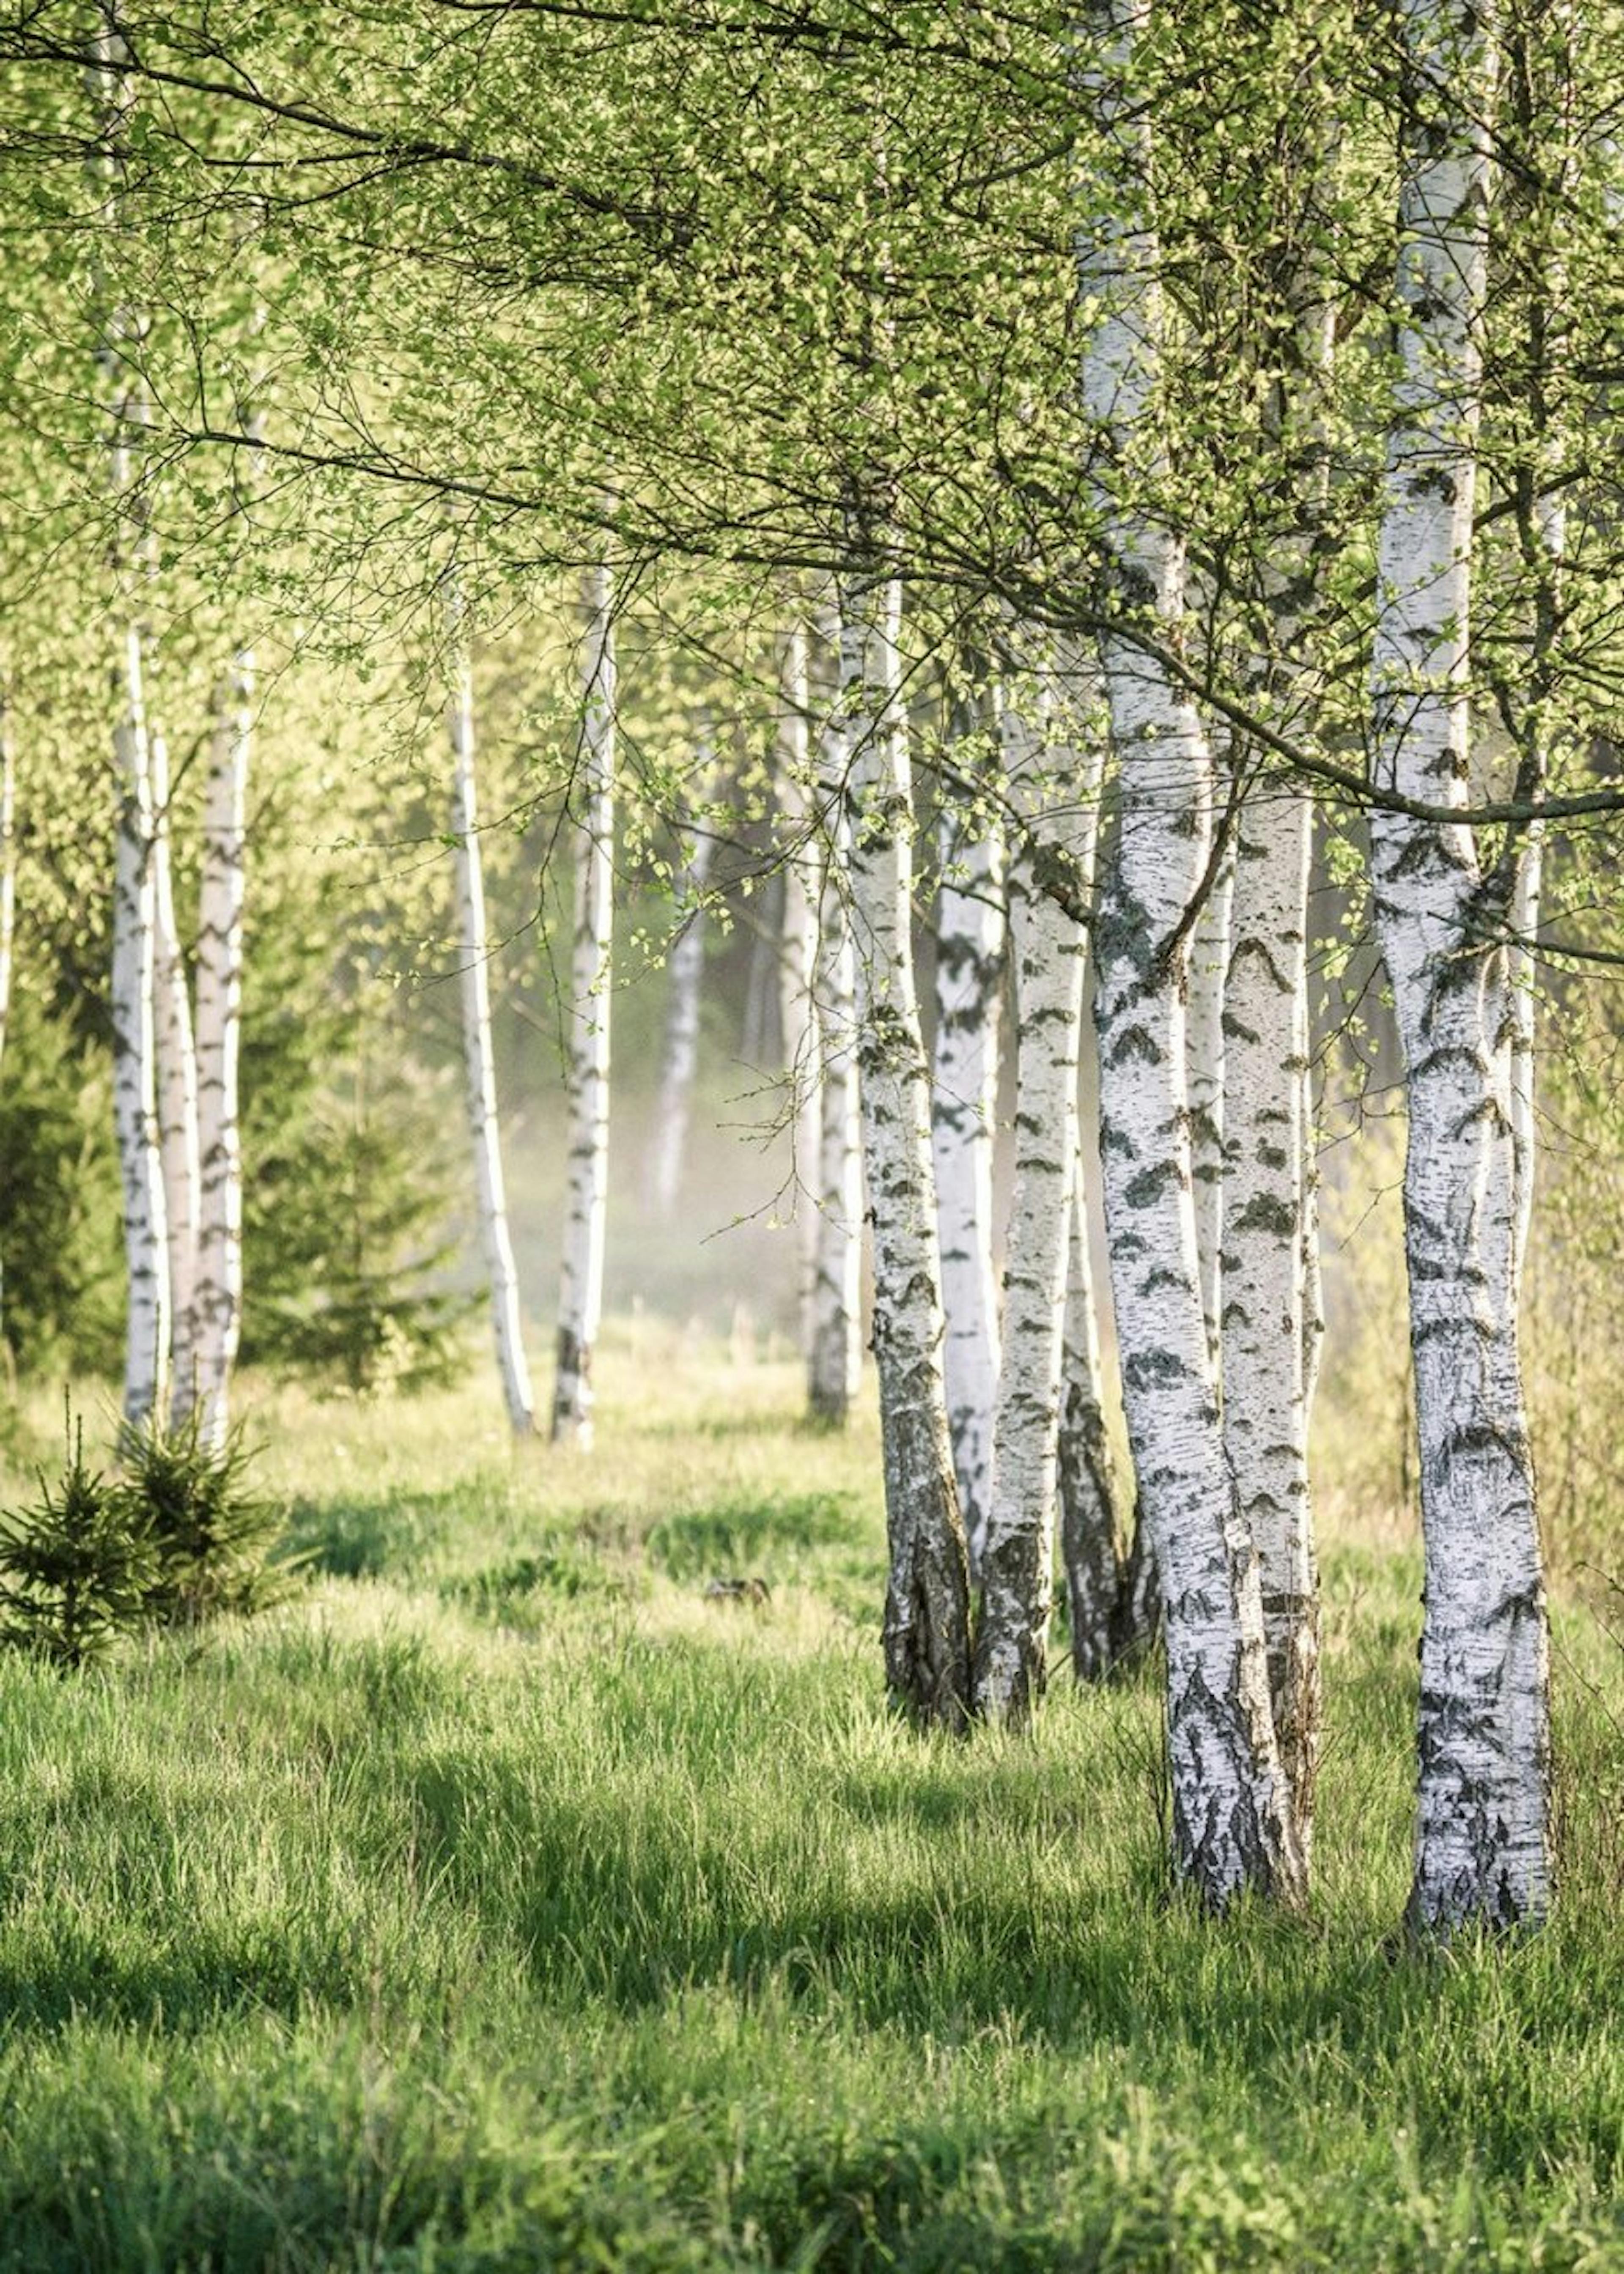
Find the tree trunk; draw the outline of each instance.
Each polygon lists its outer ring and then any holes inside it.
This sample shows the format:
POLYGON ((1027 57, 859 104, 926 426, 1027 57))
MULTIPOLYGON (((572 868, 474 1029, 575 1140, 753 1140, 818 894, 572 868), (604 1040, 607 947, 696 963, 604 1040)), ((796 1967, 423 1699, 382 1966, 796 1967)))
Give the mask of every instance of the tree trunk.
POLYGON ((1015 1163, 1004 1277, 1004 1353, 997 1388, 992 1501, 981 1570, 983 1593, 974 1663, 974 1706, 980 1716, 1023 1727, 1045 1687, 1054 1556, 1056 1467, 1068 1256, 1078 1153, 1077 1098, 1086 937, 1079 924, 1042 885, 1058 858, 1071 870, 1091 860, 1101 767, 1078 751, 1047 669, 1005 690, 1003 734, 1008 794, 1016 824, 1008 883, 1019 1030, 1015 1163))
MULTIPOLYGON (((115 1129, 124 1194, 124 1241, 129 1293, 124 1394, 124 1417, 135 1424, 162 1410, 169 1347, 169 1283, 163 1178, 158 1143, 154 998, 155 895, 153 861, 154 806, 143 680, 143 637, 134 585, 143 546, 137 439, 148 420, 144 386, 130 358, 141 328, 134 312, 114 301, 106 275, 97 274, 94 292, 104 311, 95 360, 108 411, 109 484, 113 519, 118 651, 111 670, 115 772, 118 798, 113 905, 110 1007, 113 1044, 115 1129)), ((127 52, 109 8, 101 9, 86 83, 98 117, 91 177, 102 194, 101 218, 112 241, 118 228, 131 94, 127 52)))
POLYGON ((488 943, 477 811, 472 672, 462 595, 453 569, 446 588, 450 691, 447 715, 454 771, 452 819, 457 903, 461 1005, 466 1089, 480 1232, 490 1291, 497 1358, 509 1421, 515 1434, 527 1437, 534 1430, 534 1400, 523 1337, 517 1274, 508 1220, 489 1000, 488 943))
MULTIPOLYGON (((1168 1682, 1167 1726, 1175 1867, 1214 1909, 1248 1888, 1296 1901, 1304 1876, 1272 1726, 1259 1573, 1224 1459, 1213 1361, 1203 1310, 1192 1171, 1184 987, 1187 956, 1173 945, 1207 866, 1214 793, 1212 761, 1199 719, 1163 667, 1119 633, 1101 640, 1101 662, 1118 764, 1120 825, 1106 870, 1096 935, 1102 1163, 1124 1401, 1139 1489, 1162 1586, 1168 1682)), ((1099 496, 1120 614, 1149 616, 1162 642, 1182 638, 1184 561, 1164 528, 1110 492, 1114 476, 1132 481, 1150 418, 1159 325, 1155 237, 1142 222, 1127 220, 1084 251, 1082 283, 1100 311, 1084 364, 1084 395, 1107 471, 1099 496)), ((1145 7, 1106 4, 1093 18, 1099 63, 1089 67, 1105 124, 1115 134, 1134 203, 1148 193, 1147 132, 1123 100, 1123 78, 1145 7)))
POLYGON ((244 930, 246 787, 252 752, 257 659, 251 646, 237 649, 218 705, 205 794, 196 998, 196 1030, 199 1171, 199 1228, 197 1294, 197 1375, 201 1434, 210 1446, 223 1445, 229 1427, 229 1381, 240 1335, 242 1304, 242 1166, 238 1099, 244 930))
MULTIPOLYGON (((861 1129, 856 1045, 856 967, 847 878, 852 851, 846 736, 836 711, 827 714, 820 742, 820 776, 816 802, 823 843, 815 969, 819 1119, 816 1173, 816 1252, 808 1361, 809 1414, 830 1427, 844 1427, 861 1380, 861 1296, 862 1194, 861 1129)), ((838 612, 829 607, 820 613, 820 645, 837 665, 841 642, 838 612)))
MULTIPOLYGON (((1517 1349, 1518 1186, 1511 1081, 1515 1013, 1504 944, 1485 939, 1485 880, 1470 827, 1375 810, 1370 822, 1374 905, 1406 1062, 1409 1113, 1404 1207, 1426 1570, 1418 1737, 1418 1810, 1411 1925, 1444 1932, 1474 1918, 1501 1927, 1541 1917, 1550 1901, 1548 1641, 1534 1486, 1517 1349)), ((1476 18, 1450 0, 1410 0, 1402 21, 1410 86, 1402 167, 1399 365, 1378 558, 1378 611, 1372 662, 1374 783, 1436 804, 1465 802, 1469 758, 1470 563, 1490 172, 1485 125, 1492 72, 1476 18)))
MULTIPOLYGON (((955 1470, 973 1579, 978 1576, 993 1495, 993 1435, 999 1371, 999 1321, 993 1257, 993 1165, 1005 945, 1004 852, 996 824, 974 810, 970 781, 944 804, 936 921, 936 1014, 932 1096, 933 1156, 940 1230, 943 1295, 946 1324, 943 1366, 955 1470)), ((965 696, 954 703, 954 772, 975 777, 985 758, 965 760, 983 713, 990 723, 993 702, 965 696)))
MULTIPOLYGON (((204 807, 196 985, 196 1028, 199 1167, 196 1359, 200 1433, 206 1444, 217 1449, 226 1442, 229 1423, 229 1384, 240 1339, 243 1296, 243 1167, 238 1107, 245 893, 246 802, 254 727, 258 659, 252 643, 238 642, 216 694, 204 807)), ((254 445, 235 471, 232 515, 245 531, 265 420, 252 379, 236 404, 238 425, 254 445)), ((256 335, 263 320, 262 309, 253 318, 256 335)))
POLYGON ((799 623, 786 629, 778 643, 778 696, 775 757, 775 789, 788 841, 784 858, 779 967, 780 1013, 791 1146, 789 1181, 798 1251, 798 1312, 801 1352, 809 1358, 815 1332, 815 1298, 819 1239, 817 1184, 822 1111, 816 987, 820 869, 809 806, 811 788, 808 644, 805 629, 799 623))
POLYGON ((166 739, 161 728, 148 726, 154 816, 151 855, 154 885, 154 975, 158 1133, 164 1193, 169 1282, 171 1419, 184 1421, 196 1403, 199 1385, 196 1354, 200 1171, 198 1072, 188 977, 182 953, 174 899, 170 822, 171 787, 166 739))
POLYGON ((1309 1484, 1305 1261, 1313 1235, 1307 1193, 1310 1133, 1305 1128, 1307 1035, 1305 925, 1312 825, 1312 801, 1292 784, 1265 783, 1237 816, 1229 960, 1224 990, 1226 1178, 1222 1265, 1223 1439, 1240 1505, 1259 1555, 1274 1723, 1305 1856, 1309 1849, 1320 1716, 1317 1577, 1309 1484))
POLYGON ((1128 1576, 1117 1543, 1117 1482, 1101 1390, 1101 1366, 1080 1144, 1072 1164, 1057 1456, 1057 1476, 1062 1552, 1066 1575, 1072 1666, 1078 1680, 1101 1682, 1113 1671, 1123 1651, 1124 1595, 1128 1576))
POLYGON ((1234 873, 1232 846, 1222 852, 1192 932, 1187 986, 1188 1086, 1194 1202, 1203 1310, 1209 1345, 1217 1368, 1221 1344, 1222 1229, 1225 1207, 1224 1165, 1224 1103, 1225 1089, 1223 1003, 1234 873))
POLYGON ((849 572, 841 592, 841 719, 849 754, 853 819, 850 867, 857 971, 857 1029, 865 1165, 874 1233, 876 1291, 873 1341, 879 1377, 890 1562, 883 1636, 887 1680, 894 1699, 921 1724, 962 1725, 969 1705, 968 1570, 947 1425, 942 1363, 943 1317, 930 1141, 929 1082, 914 989, 911 936, 912 828, 910 772, 899 667, 900 585, 893 579, 849 572))
MULTIPOLYGON (((684 832, 684 858, 677 881, 676 930, 668 953, 666 1011, 648 1171, 648 1202, 656 1215, 667 1219, 675 1209, 684 1169, 698 1058, 703 955, 704 896, 712 849, 710 832, 702 825, 684 832)), ((707 742, 696 753, 694 774, 702 799, 712 774, 713 755, 707 742)))
POLYGON ((592 1358, 600 1321, 606 1223, 609 1111, 611 957, 616 697, 613 582, 608 568, 598 565, 587 574, 584 595, 585 629, 583 653, 582 817, 577 832, 570 1035, 568 1168, 552 1433, 553 1440, 589 1449, 592 1440, 592 1358))

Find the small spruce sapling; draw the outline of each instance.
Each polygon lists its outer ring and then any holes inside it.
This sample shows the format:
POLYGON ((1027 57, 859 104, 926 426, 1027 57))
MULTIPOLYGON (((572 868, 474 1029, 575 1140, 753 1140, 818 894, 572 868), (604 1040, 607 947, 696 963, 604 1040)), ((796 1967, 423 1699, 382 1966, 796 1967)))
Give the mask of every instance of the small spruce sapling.
POLYGON ((54 1490, 41 1472, 39 1502, 0 1517, 0 1638, 15 1645, 34 1650, 64 1671, 73 1669, 102 1657, 117 1637, 141 1622, 158 1562, 144 1509, 122 1483, 109 1482, 85 1463, 82 1425, 68 1415, 66 1463, 59 1488, 54 1490))
POLYGON ((290 1568, 272 1559, 282 1532, 282 1512, 277 1504, 252 1489, 246 1476, 253 1457, 236 1428, 220 1447, 211 1446, 200 1434, 200 1415, 196 1411, 168 1428, 156 1418, 122 1427, 118 1445, 125 1490, 139 1509, 154 1546, 154 1569, 146 1594, 146 1615, 166 1624, 194 1624, 220 1613, 251 1615, 284 1598, 290 1568))

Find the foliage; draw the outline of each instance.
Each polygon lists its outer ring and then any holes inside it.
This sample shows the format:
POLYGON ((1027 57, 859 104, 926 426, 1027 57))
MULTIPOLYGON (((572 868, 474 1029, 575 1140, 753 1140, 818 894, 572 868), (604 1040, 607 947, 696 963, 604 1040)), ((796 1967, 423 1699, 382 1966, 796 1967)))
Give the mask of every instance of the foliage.
POLYGON ((10 1020, 0 1095, 0 1267, 4 1267, 4 1337, 19 1369, 37 1372, 62 1363, 75 1370, 110 1370, 117 1361, 123 1321, 118 1240, 119 1202, 109 1076, 105 1060, 74 1038, 65 1020, 41 1011, 26 997, 10 1020))
POLYGON ((41 1472, 37 1502, 6 1513, 0 1538, 0 1600, 5 1608, 4 1639, 36 1651, 64 1671, 102 1658, 118 1636, 139 1623, 145 1615, 158 1567, 156 1550, 142 1502, 125 1486, 89 1469, 84 1459, 83 1427, 69 1416, 66 1466, 56 1489, 41 1472))
POLYGON ((1324 1542, 1331 1728, 1321 1781, 1317 1916, 1296 1924, 1247 1909, 1220 1927, 1165 1895, 1147 1796, 1157 1751, 1151 1690, 1055 1687, 1032 1738, 918 1745, 885 1713, 865 1635, 885 1559, 872 1414, 845 1442, 799 1432, 797 1374, 668 1341, 631 1364, 612 1335, 601 1355, 602 1450, 589 1468, 510 1451, 495 1390, 335 1407, 295 1386, 265 1397, 267 1489, 304 1502, 310 1532, 375 1510, 380 1555, 358 1580, 332 1576, 286 1617, 234 1630, 203 1658, 166 1636, 93 1686, 55 1683, 18 1654, 0 1664, 0 1881, 9 1892, 0 1966, 0 2268, 451 2274, 613 2266, 634 2274, 1047 2274, 1062 2268, 1118 2274, 1618 2274, 1624 2112, 1616 1667, 1595 1623, 1558 1588, 1557 1731, 1566 1796, 1561 1909, 1544 1934, 1512 1947, 1464 1937, 1443 1957, 1387 1943, 1407 1881, 1418 1561, 1351 1511, 1324 1542), (702 1561, 674 1577, 649 1543, 673 1522, 741 1528, 749 1506, 776 1516, 748 1544, 773 1591, 759 1615, 705 1601, 702 1561), (546 1576, 505 1601, 525 1558, 546 1576))
POLYGON ((284 1511, 274 1499, 252 1490, 247 1474, 253 1458, 240 1423, 218 1447, 207 1441, 199 1408, 169 1425, 154 1417, 121 1428, 117 1448, 126 1494, 155 1559, 155 1571, 144 1596, 146 1614, 167 1624, 194 1624, 218 1613, 253 1614, 287 1598, 289 1575, 287 1562, 272 1561, 284 1531, 284 1511))
POLYGON ((455 1169, 443 1137, 428 1116, 428 1078, 409 1064, 379 1066, 356 1022, 352 1026, 349 1091, 330 1085, 311 1101, 291 1144, 286 1136, 255 1182, 255 1225, 244 1250, 259 1276, 251 1282, 258 1320, 246 1350, 282 1367, 338 1381, 353 1395, 447 1382, 465 1363, 460 1331, 471 1299, 446 1283, 455 1243, 447 1231, 455 1191, 455 1169))

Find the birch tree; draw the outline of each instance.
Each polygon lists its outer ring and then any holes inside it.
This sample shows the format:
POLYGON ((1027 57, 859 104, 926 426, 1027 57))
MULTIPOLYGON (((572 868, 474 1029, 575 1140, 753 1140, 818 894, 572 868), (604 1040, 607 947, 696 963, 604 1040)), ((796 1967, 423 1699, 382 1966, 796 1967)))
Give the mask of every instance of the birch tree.
MULTIPOLYGON (((930 1143, 930 1091, 914 984, 911 935, 912 832, 911 774, 899 660, 900 587, 896 579, 866 567, 847 569, 841 588, 840 721, 846 741, 852 816, 850 884, 856 960, 857 1043, 865 1163, 875 1255, 874 1349, 878 1374, 890 1559, 883 1640, 891 1694, 920 1723, 959 1727, 970 1703, 968 1569, 947 1423, 942 1358, 944 1323, 930 1143)), ((872 540, 858 532, 857 558, 872 555, 872 540)))
MULTIPOLYGON (((164 1182, 158 1141, 154 1020, 155 892, 152 856, 154 804, 144 681, 143 634, 137 595, 140 524, 139 442, 148 418, 143 381, 131 357, 141 330, 138 314, 115 297, 104 260, 94 281, 102 325, 96 352, 98 382, 106 408, 117 607, 117 650, 110 674, 117 809, 113 903, 111 996, 115 1126, 124 1196, 124 1244, 129 1291, 124 1392, 124 1417, 137 1424, 162 1407, 168 1376, 170 1309, 164 1182)), ((86 79, 98 124, 92 177, 99 198, 98 219, 116 260, 131 96, 127 50, 109 10, 101 11, 86 79)))
MULTIPOLYGON (((1167 1662, 1169 1755, 1175 1864, 1209 1904, 1221 1906, 1248 1886, 1292 1900, 1302 1895, 1304 1870, 1272 1726, 1259 1571, 1224 1461, 1213 1358, 1204 1318, 1192 1187, 1186 1058, 1184 917, 1205 878, 1214 795, 1212 755, 1193 704, 1164 666, 1122 631, 1101 638, 1101 660, 1116 757, 1120 822, 1103 880, 1096 937, 1102 1163, 1124 1402, 1140 1498, 1161 1582, 1167 1662)), ((1162 321, 1154 230, 1135 210, 1147 194, 1147 139, 1125 87, 1148 11, 1142 0, 1116 0, 1087 19, 1094 47, 1084 79, 1124 166, 1116 213, 1081 250, 1082 288, 1093 324, 1084 358, 1084 395, 1102 476, 1098 495, 1117 612, 1148 621, 1176 649, 1181 638, 1184 583, 1183 551, 1166 526, 1136 507, 1131 488, 1147 456, 1154 463, 1156 343, 1162 321)))
MULTIPOLYGON (((816 1002, 818 1103, 814 1267, 811 1284, 808 1378, 808 1411, 814 1419, 831 1427, 844 1427, 861 1377, 862 1140, 857 1053, 857 972, 848 881, 853 839, 846 736, 836 701, 823 706, 816 805, 821 864, 814 990, 816 1002)), ((830 606, 819 612, 818 644, 838 675, 841 644, 838 610, 830 606)))
MULTIPOLYGON (((1516 1011, 1504 937, 1485 937, 1497 889, 1467 824, 1377 808, 1371 820, 1371 868, 1378 925, 1404 1053, 1409 1118, 1404 1209, 1426 1570, 1418 1734, 1418 1808, 1410 1921, 1417 1930, 1447 1931, 1474 1918, 1501 1926, 1541 1917, 1550 1899, 1548 1639, 1533 1479, 1517 1346, 1520 1202, 1512 1081, 1516 1011)), ((1372 762, 1375 787, 1434 809, 1463 808, 1469 796, 1471 568, 1491 171, 1487 124, 1494 63, 1478 17, 1453 0, 1408 0, 1401 18, 1407 87, 1401 161, 1397 365, 1378 556, 1372 762)))
POLYGON ((820 883, 817 837, 810 809, 810 698, 808 637, 802 624, 786 626, 778 641, 774 761, 777 802, 788 840, 782 873, 784 888, 780 928, 780 1014, 791 1143, 791 1180, 799 1266, 798 1303, 801 1349, 809 1361, 814 1337, 819 1239, 818 1169, 822 1115, 817 1010, 816 1003, 820 883))
POLYGON ((164 1194, 170 1308, 171 1417, 180 1420, 191 1412, 197 1396, 196 1336, 200 1173, 198 1078, 189 978, 182 949, 174 895, 171 817, 172 789, 166 735, 160 726, 148 725, 153 815, 149 857, 153 875, 154 1031, 158 1138, 164 1194))
POLYGON ((590 1449, 593 1434, 591 1367, 601 1314, 606 1227, 609 1112, 611 966, 617 688, 612 572, 600 561, 585 572, 581 670, 583 699, 578 791, 582 804, 577 824, 569 1022, 568 1176, 552 1431, 553 1440, 590 1449))
POLYGON ((932 1099, 932 1131, 945 1321, 944 1369, 955 1470, 973 1577, 977 1575, 993 1502, 993 1435, 999 1369, 999 1322, 993 1250, 993 1176, 1005 932, 1004 848, 989 802, 978 802, 975 774, 986 765, 985 735, 996 710, 990 690, 959 692, 950 727, 950 782, 941 822, 941 877, 936 906, 936 1021, 932 1099))
MULTIPOLYGON (((658 1215, 668 1217, 675 1206, 684 1167, 698 1059, 704 948, 704 899, 713 846, 712 832, 702 822, 681 828, 682 855, 677 878, 676 928, 668 953, 665 1016, 649 1163, 648 1197, 658 1215)), ((696 750, 692 779, 702 802, 714 769, 714 753, 707 737, 696 750)))
MULTIPOLYGON (((208 1446, 222 1446, 229 1430, 230 1380, 241 1335, 243 1293, 243 1172, 239 1088, 246 882, 246 807, 258 699, 258 653, 251 637, 238 636, 216 689, 204 798, 195 993, 199 1176, 195 1360, 200 1434, 208 1446)), ((259 374, 250 373, 236 394, 237 421, 250 447, 234 462, 230 510, 233 525, 245 534, 266 430, 259 374)), ((251 328, 257 343, 264 310, 255 309, 251 328)))
POLYGON ((1072 749, 1047 663, 1033 657, 1026 674, 1004 691, 1003 739, 1009 799, 1017 832, 1010 868, 1010 922, 1019 1021, 1015 1162, 1004 1276, 1004 1352, 997 1389, 992 1500, 981 1568, 982 1598, 974 1660, 974 1702, 978 1714, 1017 1728, 1024 1724, 1045 1687, 1055 1538, 1057 1445, 1067 1278, 1078 1147, 1077 1100, 1086 938, 1077 917, 1044 887, 1044 870, 1061 859, 1071 875, 1091 855, 1101 771, 1097 752, 1072 749))
POLYGON ((479 835, 472 662, 462 586, 455 568, 448 572, 444 590, 449 685, 447 722, 453 767, 452 830, 457 906, 460 997, 466 1095, 481 1241, 486 1268, 497 1357, 509 1422, 516 1436, 528 1436, 534 1428, 534 1400, 523 1338, 518 1279, 508 1217, 489 1000, 489 944, 479 835))

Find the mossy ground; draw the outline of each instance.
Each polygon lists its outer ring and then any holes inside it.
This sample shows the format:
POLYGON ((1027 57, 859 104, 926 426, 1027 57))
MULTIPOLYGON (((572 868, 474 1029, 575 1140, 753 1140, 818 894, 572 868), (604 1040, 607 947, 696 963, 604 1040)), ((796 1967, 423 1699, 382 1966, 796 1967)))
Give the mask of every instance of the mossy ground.
MULTIPOLYGON (((69 1680, 13 1655, 0 1662, 0 2269, 128 2270, 903 2269, 1624 2269, 1624 1673, 1595 1611, 1559 1600, 1555 1651, 1563 1894, 1554 1924, 1527 1941, 1418 1955, 1395 1937, 1406 1888, 1418 1560, 1400 1526, 1326 1498, 1327 1723, 1312 1917, 1204 1919, 1165 1885, 1154 1687, 1080 1694, 1062 1669, 1030 1740, 919 1741, 886 1713, 877 1675, 883 1530, 872 1423, 839 1440, 798 1429, 793 1370, 687 1351, 648 1329, 607 1352, 597 1455, 510 1447, 488 1392, 362 1408, 252 1392, 262 1480, 288 1496, 313 1577, 297 1603, 255 1623, 131 1645, 108 1671, 69 1680), (763 1575, 767 1608, 705 1599, 710 1577, 763 1575)), ((13 1451, 49 1450, 52 1406, 42 1397, 13 1451)))

